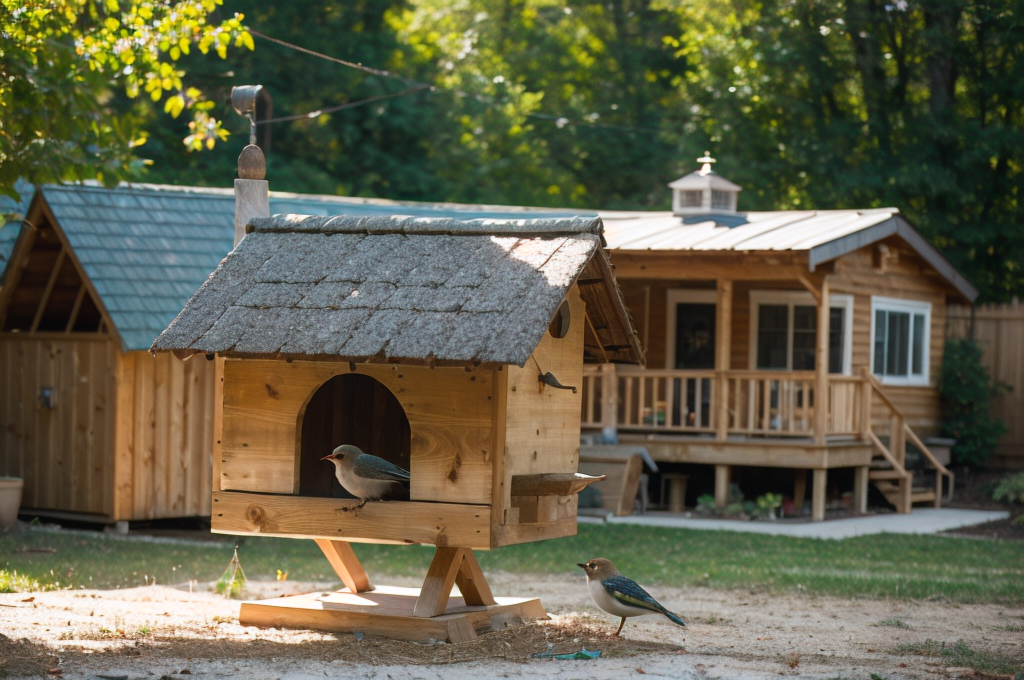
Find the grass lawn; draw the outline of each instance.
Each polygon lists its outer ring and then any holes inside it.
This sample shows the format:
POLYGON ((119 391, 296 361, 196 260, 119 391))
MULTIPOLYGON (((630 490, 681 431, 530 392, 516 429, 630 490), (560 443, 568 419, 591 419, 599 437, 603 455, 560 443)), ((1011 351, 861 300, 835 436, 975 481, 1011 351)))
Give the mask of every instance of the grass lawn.
MULTIPOLYGON (((598 555, 612 559, 622 572, 645 584, 796 591, 847 597, 910 599, 941 598, 960 603, 1024 604, 1024 543, 934 536, 874 535, 838 541, 713 531, 698 531, 622 525, 581 525, 577 536, 477 553, 484 570, 577 574, 576 563, 598 555)), ((225 536, 223 543, 188 545, 127 539, 98 533, 31 531, 0 535, 0 569, 34 579, 43 587, 104 588, 129 587, 151 583, 174 585, 193 580, 212 582, 224 571, 232 555, 233 538, 225 536)), ((274 579, 278 570, 288 573, 289 580, 335 580, 334 574, 313 541, 254 537, 238 538, 240 562, 249 579, 274 579)), ((355 545, 355 549, 374 581, 384 581, 387 575, 424 575, 434 552, 431 548, 420 546, 355 545)), ((0 573, 0 592, 5 581, 0 573)))

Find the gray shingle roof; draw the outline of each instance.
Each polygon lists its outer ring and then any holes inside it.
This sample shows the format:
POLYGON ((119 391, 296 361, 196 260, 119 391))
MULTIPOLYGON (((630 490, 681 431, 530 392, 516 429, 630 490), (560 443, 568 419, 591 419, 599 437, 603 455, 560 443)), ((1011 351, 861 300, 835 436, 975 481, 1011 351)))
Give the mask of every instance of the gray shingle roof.
POLYGON ((600 218, 580 218, 459 221, 447 218, 379 217, 314 217, 290 215, 252 221, 248 235, 225 260, 153 345, 153 349, 233 355, 314 356, 524 364, 539 342, 561 301, 593 258, 603 258, 600 218))
MULTIPOLYGON (((232 190, 154 185, 127 185, 112 189, 86 185, 47 185, 39 188, 119 333, 125 350, 147 350, 234 245, 234 195, 232 190)), ((270 202, 272 213, 296 212, 317 215, 345 213, 364 216, 396 214, 474 218, 487 217, 535 217, 576 215, 576 211, 505 207, 431 204, 272 192, 270 202)))

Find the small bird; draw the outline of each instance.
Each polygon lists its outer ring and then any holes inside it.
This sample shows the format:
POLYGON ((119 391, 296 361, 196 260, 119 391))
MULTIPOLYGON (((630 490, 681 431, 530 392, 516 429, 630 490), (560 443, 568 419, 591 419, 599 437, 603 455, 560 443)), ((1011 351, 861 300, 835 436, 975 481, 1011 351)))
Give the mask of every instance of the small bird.
POLYGON ((585 563, 576 565, 584 569, 588 580, 588 589, 593 600, 599 608, 613 615, 621 617, 621 622, 614 636, 619 635, 627 618, 651 613, 661 613, 680 626, 686 626, 685 622, 676 614, 666 609, 634 581, 620 574, 610 560, 603 558, 594 558, 585 563))
POLYGON ((335 466, 335 473, 339 482, 344 489, 358 498, 360 502, 354 509, 362 508, 368 500, 382 500, 398 497, 408 497, 407 485, 410 481, 410 473, 402 468, 379 457, 365 453, 354 445, 340 445, 332 453, 319 460, 330 460, 335 466))

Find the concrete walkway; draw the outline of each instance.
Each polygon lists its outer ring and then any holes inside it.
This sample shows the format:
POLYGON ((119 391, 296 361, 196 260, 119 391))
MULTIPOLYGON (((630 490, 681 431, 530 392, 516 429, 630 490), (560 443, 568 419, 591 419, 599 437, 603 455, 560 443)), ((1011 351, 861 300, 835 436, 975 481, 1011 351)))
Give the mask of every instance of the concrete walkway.
POLYGON ((933 534, 949 530, 1009 518, 1009 512, 942 508, 915 508, 911 514, 885 514, 812 522, 779 521, 775 522, 693 518, 662 512, 651 512, 644 515, 599 518, 579 516, 580 523, 633 524, 637 525, 704 530, 720 530, 827 539, 842 539, 863 535, 883 533, 914 534, 933 534))

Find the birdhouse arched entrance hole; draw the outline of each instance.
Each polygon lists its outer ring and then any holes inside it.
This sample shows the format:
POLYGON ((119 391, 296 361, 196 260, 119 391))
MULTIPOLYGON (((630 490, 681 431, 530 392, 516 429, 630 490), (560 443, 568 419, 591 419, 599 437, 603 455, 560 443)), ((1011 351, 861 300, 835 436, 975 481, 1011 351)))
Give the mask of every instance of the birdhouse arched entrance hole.
POLYGON ((363 451, 380 457, 406 470, 410 470, 410 424, 404 409, 393 393, 381 382, 368 375, 356 374, 336 375, 320 385, 310 396, 299 415, 298 429, 300 433, 299 478, 299 496, 352 498, 351 494, 341 487, 333 473, 333 464, 321 459, 342 444, 355 445, 363 451))

